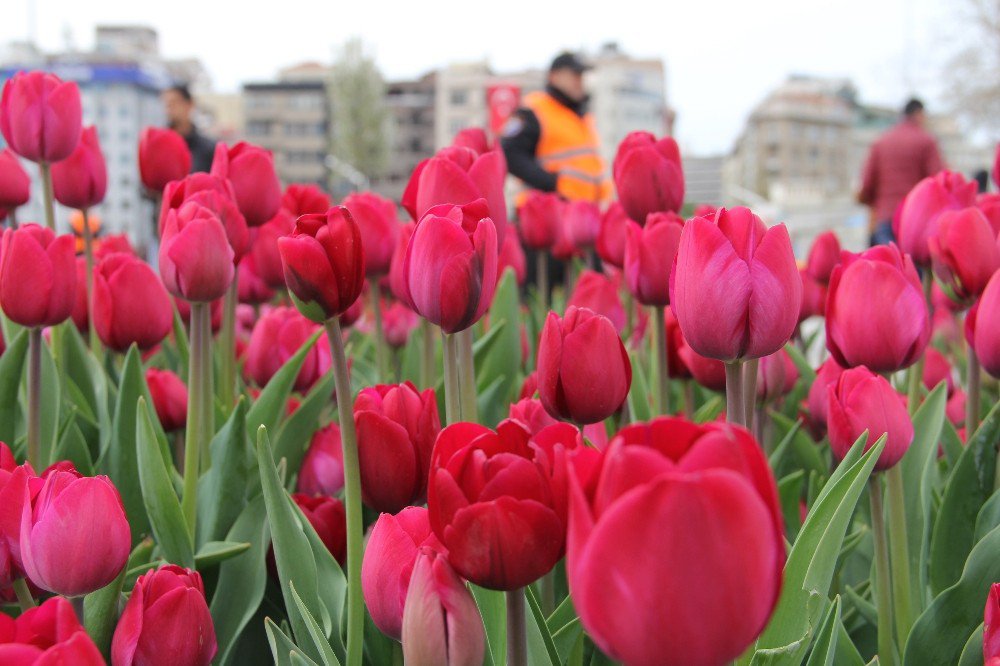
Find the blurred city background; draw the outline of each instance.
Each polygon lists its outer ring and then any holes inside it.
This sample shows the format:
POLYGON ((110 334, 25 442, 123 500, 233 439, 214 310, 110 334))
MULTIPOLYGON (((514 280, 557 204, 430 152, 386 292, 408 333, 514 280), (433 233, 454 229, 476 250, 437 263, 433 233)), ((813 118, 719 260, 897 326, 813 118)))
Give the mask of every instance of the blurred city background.
MULTIPOLYGON (((867 241, 865 210, 854 202, 863 161, 873 140, 897 121, 905 98, 917 94, 927 102, 930 125, 949 167, 970 177, 990 166, 1000 127, 1000 0, 893 0, 889 2, 710 2, 696 8, 651 10, 620 3, 557 9, 517 3, 492 8, 503 16, 477 18, 467 4, 364 7, 365 19, 324 15, 298 1, 237 14, 233 9, 182 2, 151 9, 110 2, 9 1, 0 30, 0 84, 21 69, 45 68, 81 85, 85 123, 96 123, 109 168, 108 195, 98 211, 105 232, 128 232, 142 246, 153 234, 152 202, 142 193, 135 159, 141 128, 166 122, 159 92, 177 82, 188 86, 196 99, 199 129, 216 140, 247 140, 272 150, 283 183, 316 183, 337 197, 353 189, 371 189, 398 201, 414 165, 449 143, 463 127, 480 126, 496 133, 524 95, 543 86, 549 59, 565 47, 579 50, 594 64, 586 78, 605 159, 611 163, 617 143, 631 130, 675 135, 680 143, 687 182, 686 202, 751 206, 772 222, 786 221, 799 255, 818 231, 836 229, 847 247, 858 248, 867 241)), ((34 197, 21 219, 40 219, 39 197, 34 197)))

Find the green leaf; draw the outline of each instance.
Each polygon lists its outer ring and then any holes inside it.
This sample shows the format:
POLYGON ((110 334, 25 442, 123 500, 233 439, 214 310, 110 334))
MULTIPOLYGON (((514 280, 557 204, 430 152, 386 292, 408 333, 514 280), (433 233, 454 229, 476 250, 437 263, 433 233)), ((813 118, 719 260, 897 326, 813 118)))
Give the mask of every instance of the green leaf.
POLYGON ((696 423, 706 423, 715 420, 725 407, 725 402, 723 397, 719 395, 714 395, 700 407, 696 410, 692 420, 696 423))
POLYGON ((273 445, 273 460, 278 461, 284 458, 287 462, 289 470, 294 472, 300 469, 302 461, 308 449, 313 433, 318 429, 320 416, 331 404, 331 397, 334 391, 334 377, 332 370, 315 384, 296 411, 287 418, 278 432, 273 445))
POLYGON ((289 582, 289 587, 294 603, 293 607, 289 609, 290 613, 294 611, 298 613, 308 629, 308 637, 315 649, 315 655, 324 666, 340 666, 340 662, 316 621, 296 591, 293 583, 289 582))
POLYGON ((266 427, 269 432, 277 432, 279 422, 286 411, 287 401, 306 356, 318 339, 324 332, 322 327, 306 340, 298 350, 270 379, 250 408, 247 417, 247 433, 255 433, 261 425, 266 427))
POLYGON ((246 492, 252 468, 252 457, 249 449, 246 430, 247 400, 241 396, 229 418, 213 438, 210 446, 212 464, 199 480, 198 489, 198 518, 197 522, 198 544, 221 540, 243 510, 246 503, 246 492))
POLYGON ((504 406, 510 403, 516 395, 521 355, 521 323, 520 318, 521 308, 516 278, 512 271, 507 271, 497 286, 489 313, 490 332, 497 328, 496 339, 489 349, 484 351, 481 359, 476 359, 477 383, 480 388, 484 388, 499 380, 500 384, 497 390, 498 404, 504 406))
POLYGON ((302 650, 292 641, 290 637, 269 618, 265 618, 265 630, 267 634, 276 666, 299 666, 300 663, 311 664, 315 666, 320 666, 304 655, 302 650))
POLYGON ((499 336, 506 327, 506 322, 501 322, 496 325, 491 326, 488 331, 473 342, 473 354, 475 367, 479 368, 481 363, 484 363, 486 358, 490 353, 496 343, 499 336))
POLYGON ((95 476, 94 468, 86 441, 81 433, 77 423, 71 423, 69 427, 65 429, 56 448, 55 460, 68 460, 72 462, 77 470, 84 476, 95 476))
POLYGON ((190 534, 182 512, 180 502, 175 492, 167 470, 159 453, 152 421, 144 398, 139 398, 137 405, 137 418, 136 445, 138 465, 138 473, 142 495, 142 500, 156 540, 168 561, 189 568, 194 568, 195 562, 190 534))
POLYGON ((506 600, 503 592, 491 590, 470 584, 470 589, 475 599, 484 623, 487 643, 486 663, 496 666, 503 666, 506 662, 506 600))
POLYGON ((53 463, 57 442, 57 435, 60 422, 61 406, 61 380, 49 346, 43 341, 41 345, 41 421, 39 447, 39 452, 41 461, 40 468, 43 469, 53 463))
POLYGON ((22 378, 25 373, 25 363, 28 345, 28 330, 22 330, 10 343, 0 358, 0 440, 10 444, 14 443, 17 437, 19 423, 23 426, 23 413, 18 400, 18 394, 22 378))
MULTIPOLYGON (((527 603, 533 621, 530 625, 529 633, 539 635, 545 651, 535 651, 534 660, 541 662, 547 657, 550 666, 561 666, 562 661, 554 643, 538 601, 531 586, 527 586, 523 591, 526 597, 527 603)), ((531 645, 531 639, 529 635, 529 650, 531 645)))
POLYGON ((773 413, 772 416, 777 432, 783 439, 770 458, 773 469, 778 470, 786 469, 790 471, 797 469, 813 470, 822 475, 826 475, 830 467, 820 454, 818 448, 808 433, 801 428, 801 422, 790 418, 780 413, 773 413), (779 452, 783 445, 787 447, 784 453, 779 456, 779 452), (784 439, 791 439, 786 445, 784 439))
POLYGON ((108 378, 100 362, 92 355, 75 326, 67 326, 61 336, 58 362, 68 384, 76 387, 88 408, 85 412, 93 418, 97 427, 99 442, 99 451, 104 452, 110 443, 111 433, 111 417, 108 398, 108 378))
POLYGON ((346 648, 343 642, 341 628, 347 593, 347 583, 346 578, 340 566, 297 505, 290 501, 291 505, 297 512, 306 537, 309 543, 316 566, 317 576, 319 583, 317 591, 320 600, 329 614, 330 620, 330 628, 327 635, 334 651, 342 661, 346 659, 346 648))
POLYGON ((812 651, 807 662, 806 666, 833 666, 835 662, 838 639, 837 627, 840 620, 840 598, 838 594, 834 599, 818 629, 813 644, 812 651))
POLYGON ((963 650, 959 661, 958 666, 981 666, 983 663, 983 638, 984 626, 981 624, 972 634, 969 638, 963 650))
POLYGON ((951 473, 945 488, 944 497, 934 525, 930 551, 930 582, 932 590, 936 595, 958 580, 969 553, 973 549, 976 519, 982 507, 993 493, 996 458, 996 444, 1000 434, 1000 402, 991 411, 971 438, 951 473))
POLYGON ((978 542, 987 534, 995 528, 1000 525, 1000 492, 995 492, 983 506, 977 517, 975 530, 974 542, 978 542))
POLYGON ((84 622, 86 630, 98 648, 106 658, 110 657, 110 649, 112 637, 118 620, 118 607, 126 574, 126 568, 124 567, 118 576, 106 586, 87 595, 84 599, 84 622))
POLYGON ((632 422, 648 421, 652 415, 649 397, 650 392, 645 371, 641 370, 641 366, 637 353, 634 351, 629 354, 633 369, 631 386, 627 398, 632 422))
POLYGON ((211 541, 204 544, 199 550, 195 556, 196 569, 201 571, 219 564, 227 560, 243 553, 250 549, 251 544, 246 542, 211 541))
POLYGON ((785 349, 799 373, 800 377, 806 385, 811 385, 815 382, 816 376, 816 372, 797 345, 791 343, 785 344, 785 349))
POLYGON ((788 538, 793 540, 800 527, 800 505, 805 479, 805 472, 800 470, 781 479, 778 483, 778 492, 788 538))
POLYGON ((178 358, 177 367, 182 370, 181 375, 183 379, 187 379, 185 374, 189 366, 189 338, 183 321, 175 305, 173 320, 173 330, 178 358))

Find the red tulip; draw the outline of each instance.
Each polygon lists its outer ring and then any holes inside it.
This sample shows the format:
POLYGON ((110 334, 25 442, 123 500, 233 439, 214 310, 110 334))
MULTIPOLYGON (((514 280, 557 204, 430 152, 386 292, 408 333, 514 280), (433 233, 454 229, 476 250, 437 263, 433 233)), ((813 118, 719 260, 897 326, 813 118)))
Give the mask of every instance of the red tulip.
POLYGON ((827 425, 831 448, 836 459, 842 459, 865 430, 869 431, 865 450, 869 449, 883 434, 887 435, 886 445, 874 469, 879 471, 891 468, 902 458, 913 440, 913 426, 901 396, 884 377, 874 373, 863 365, 843 372, 837 381, 827 386, 827 425))
POLYGON ((162 192, 169 182, 182 179, 190 173, 192 162, 191 153, 183 137, 178 133, 170 129, 154 127, 146 127, 141 131, 138 149, 138 158, 141 181, 146 188, 155 192, 162 192))
POLYGON ((235 276, 234 261, 234 251, 227 238, 225 229, 219 217, 209 209, 190 201, 177 210, 169 210, 164 226, 159 253, 159 267, 164 284, 172 294, 189 301, 204 302, 222 298, 235 276))
POLYGON ((552 425, 533 438, 516 422, 508 420, 500 423, 495 431, 474 423, 456 423, 441 431, 432 454, 428 498, 428 508, 432 529, 448 552, 448 560, 459 574, 473 583, 492 589, 513 590, 523 587, 549 571, 562 556, 564 546, 566 499, 565 465, 560 462, 569 450, 578 447, 578 432, 568 424, 552 425))
POLYGON ((392 295, 409 309, 413 309, 406 283, 405 270, 405 260, 407 249, 416 224, 410 223, 401 225, 397 242, 390 264, 389 277, 389 284, 392 295))
POLYGON ((274 298, 275 293, 257 272, 255 256, 251 253, 244 256, 237 266, 238 298, 239 303, 250 304, 258 304, 270 302, 274 298))
POLYGON ((415 561, 421 548, 427 547, 444 554, 444 548, 431 530, 427 508, 412 506, 405 508, 396 515, 382 513, 372 528, 365 551, 362 566, 362 589, 365 602, 374 623, 384 634, 396 640, 401 640, 404 606, 415 561))
POLYGON ((840 260, 841 251, 839 239, 833 231, 827 231, 816 236, 810 249, 807 261, 806 271, 811 278, 824 286, 828 283, 833 269, 840 260))
POLYGON ((930 336, 930 322, 921 284, 912 260, 893 245, 875 247, 859 255, 846 254, 832 274, 826 306, 826 325, 827 347, 839 364, 845 367, 864 365, 876 372, 893 372, 912 365, 922 354, 930 336))
POLYGON ((616 412, 624 403, 631 385, 632 373, 629 357, 610 320, 591 311, 570 306, 562 319, 553 312, 549 312, 539 340, 537 368, 540 398, 547 411, 556 417, 584 424, 601 421, 616 412))
POLYGON ((819 440, 825 435, 827 428, 827 402, 828 387, 836 385, 845 369, 839 365, 834 358, 828 358, 817 370, 816 378, 810 387, 807 397, 808 415, 807 424, 815 439, 819 440))
POLYGON ((283 208, 270 220, 256 228, 256 236, 253 240, 249 252, 253 259, 254 265, 258 274, 268 287, 272 289, 282 290, 286 288, 283 268, 278 247, 278 239, 291 234, 295 226, 295 217, 283 208))
POLYGON ((76 83, 63 81, 54 74, 38 71, 17 73, 5 83, 0 101, 0 131, 10 148, 20 156, 31 161, 53 163, 68 158, 79 142, 82 128, 82 110, 79 90, 76 83))
POLYGON ((980 363, 984 370, 994 377, 1000 377, 1000 271, 997 271, 989 281, 977 306, 977 312, 972 321, 974 336, 974 349, 980 363))
POLYGON ((766 404, 774 401, 788 394, 793 389, 799 378, 798 370, 785 348, 780 350, 771 355, 761 358, 758 365, 756 392, 757 399, 766 404))
POLYGON ((567 542, 567 573, 575 607, 588 634, 606 655, 628 664, 722 664, 735 660, 763 630, 778 599, 785 556, 783 521, 775 481, 760 447, 746 430, 723 424, 698 425, 679 419, 662 418, 624 428, 585 474, 578 465, 571 472, 570 515, 567 542))
POLYGON ((323 496, 316 496, 310 497, 296 493, 291 496, 332 556, 337 560, 341 567, 345 566, 347 541, 346 532, 346 515, 343 503, 339 499, 323 496))
POLYGON ((789 340, 797 324, 802 287, 787 230, 783 224, 769 228, 747 208, 738 207, 730 210, 719 209, 714 222, 704 218, 693 218, 684 227, 670 283, 671 303, 688 344, 701 355, 725 361, 758 358, 775 352, 789 340))
POLYGON ((499 252, 498 261, 497 279, 498 283, 503 277, 508 268, 513 271, 516 283, 521 287, 525 283, 527 269, 526 258, 515 229, 506 235, 499 252))
POLYGON ((30 192, 31 180, 13 151, 5 147, 0 153, 0 211, 14 209, 26 204, 30 198, 30 192))
POLYGON ((208 666, 218 651, 214 627, 206 600, 204 586, 199 573, 176 565, 165 565, 139 577, 115 630, 111 650, 113 666, 140 666, 158 664, 168 660, 172 663, 194 666, 208 666))
MULTIPOLYGON (((990 588, 984 611, 983 634, 983 651, 984 661, 990 666, 992 660, 1000 658, 1000 583, 994 583, 990 588)), ((1000 181, 1000 159, 998 159, 998 166, 995 170, 994 180, 1000 181)))
POLYGON ((560 423, 547 412, 539 399, 533 398, 522 398, 517 402, 510 405, 508 412, 508 418, 522 426, 533 436, 546 427, 560 423))
POLYGON ((493 221, 489 218, 485 200, 480 199, 464 206, 440 206, 430 209, 417 225, 410 239, 404 261, 404 277, 409 298, 417 312, 447 333, 455 333, 466 329, 478 321, 490 306, 495 291, 498 253, 498 236, 493 221))
POLYGON ((631 219, 640 223, 644 223, 650 213, 678 211, 683 203, 685 186, 679 149, 675 140, 669 136, 658 140, 649 132, 639 131, 629 133, 619 145, 613 164, 613 175, 620 202, 631 219))
POLYGON ((138 256, 138 254, 132 245, 127 234, 110 234, 102 236, 96 243, 94 254, 95 261, 99 261, 111 254, 119 252, 129 254, 133 256, 138 256))
POLYGON ((146 370, 145 377, 155 410, 163 429, 167 432, 178 430, 186 426, 188 394, 186 386, 176 374, 170 371, 151 367, 146 370))
POLYGON ((277 241, 283 265, 286 284, 296 305, 305 316, 319 323, 345 312, 357 299, 363 287, 365 271, 365 256, 359 228, 348 209, 342 206, 330 208, 325 214, 310 214, 299 217, 291 234, 277 241))
POLYGON ((386 338, 386 342, 392 347, 398 349, 405 347, 411 333, 419 322, 419 316, 403 303, 396 301, 389 303, 383 299, 381 307, 382 311, 383 328, 386 338))
POLYGON ((967 181, 960 173, 943 171, 934 176, 923 179, 908 193, 899 210, 898 223, 893 226, 901 251, 910 255, 915 263, 922 266, 928 266, 931 260, 928 240, 937 233, 937 226, 942 213, 949 210, 957 210, 975 205, 977 186, 976 181, 967 181))
POLYGON ((626 314, 619 295, 618 285, 605 275, 591 270, 584 270, 579 276, 572 292, 567 302, 567 307, 586 308, 609 319, 619 334, 624 330, 626 322, 626 314))
POLYGON ((477 219, 490 218, 495 226, 497 247, 503 242, 507 221, 506 201, 503 192, 506 173, 506 164, 503 154, 496 150, 480 154, 461 146, 452 146, 441 150, 433 157, 417 165, 402 196, 402 205, 410 214, 414 221, 422 220, 432 208, 443 205, 465 206, 481 199, 485 200, 485 209, 477 219))
POLYGON ((107 185, 107 170, 104 157, 100 146, 96 126, 90 126, 83 129, 79 142, 68 158, 52 165, 51 171, 54 198, 65 206, 78 209, 88 209, 104 201, 107 185))
POLYGON ((989 279, 1000 267, 1000 250, 995 232, 979 209, 973 207, 955 211, 946 211, 938 216, 936 232, 929 236, 928 243, 934 273, 946 293, 957 302, 968 305, 981 295, 989 279))
MULTIPOLYGON (((294 308, 282 306, 271 309, 260 317, 252 332, 245 353, 244 376, 261 387, 265 386, 271 378, 301 347, 320 327, 299 314, 294 308)), ((331 367, 332 359, 328 340, 321 335, 308 353, 295 381, 294 389, 303 393, 309 390, 331 367)))
POLYGON ((336 423, 331 423, 313 433, 299 473, 296 490, 301 494, 309 496, 336 496, 344 486, 344 466, 340 430, 336 423))
POLYGON ((563 219, 564 231, 571 243, 581 250, 593 246, 598 238, 601 222, 600 210, 597 205, 590 201, 569 201, 564 208, 563 219))
POLYGON ((679 244, 684 222, 675 212, 651 214, 642 228, 634 222, 628 222, 624 261, 624 274, 629 290, 641 304, 653 306, 664 306, 670 303, 669 278, 679 244))
POLYGON ((964 426, 966 415, 966 407, 967 395, 965 391, 961 389, 956 389, 950 396, 946 404, 946 408, 945 413, 948 420, 957 428, 964 426))
POLYGON ((692 349, 685 340, 678 350, 678 354, 682 362, 689 370, 691 375, 698 384, 712 391, 724 392, 726 387, 725 370, 725 364, 719 360, 702 356, 692 349))
POLYGON ((412 664, 437 664, 447 666, 479 666, 483 661, 485 650, 485 634, 481 617, 475 599, 442 555, 431 548, 421 548, 416 557, 406 597, 401 630, 404 662, 412 664))
POLYGON ((397 385, 381 385, 363 389, 354 401, 354 417, 357 428, 358 450, 363 502, 373 509, 381 512, 396 513, 408 505, 421 503, 426 494, 427 476, 434 442, 441 428, 434 389, 418 392, 412 383, 407 382, 397 385))
POLYGON ((294 219, 306 214, 324 214, 332 205, 329 196, 316 185, 308 184, 290 184, 285 190, 281 198, 281 207, 290 213, 294 219))
POLYGON ((560 196, 554 193, 546 193, 536 190, 530 190, 525 200, 518 209, 519 227, 525 245, 535 250, 550 250, 555 243, 561 232, 562 219, 566 204, 560 196))
POLYGON ((225 231, 225 236, 233 251, 233 260, 234 266, 249 249, 250 237, 246 220, 236 204, 235 193, 231 184, 223 178, 205 173, 198 172, 186 177, 182 180, 169 183, 164 190, 159 221, 161 236, 164 232, 167 218, 171 210, 177 211, 184 206, 193 203, 200 205, 218 217, 225 231))
POLYGON ((451 145, 465 147, 471 149, 478 155, 488 152, 494 148, 484 129, 477 127, 466 127, 456 133, 451 145))
POLYGON ((78 330, 82 333, 86 333, 89 329, 89 319, 86 278, 87 274, 86 258, 81 255, 76 257, 75 264, 76 279, 75 298, 73 308, 71 314, 71 319, 78 330))
POLYGON ((922 377, 923 383, 927 390, 931 391, 942 381, 946 382, 947 392, 949 396, 954 392, 955 388, 951 364, 946 357, 942 353, 932 346, 928 346, 925 353, 923 373, 922 377))
POLYGON ((105 662, 100 652, 79 621, 69 601, 62 597, 52 597, 37 607, 30 608, 15 619, 0 613, 0 663, 12 666, 42 666, 62 664, 77 666, 104 666, 105 662))
POLYGON ((274 217, 280 207, 282 197, 281 186, 276 173, 271 152, 253 144, 240 142, 227 149, 223 143, 217 145, 211 172, 215 176, 227 179, 231 183, 235 197, 235 201, 249 226, 259 226, 274 217))
POLYGON ((1000 193, 982 193, 977 196, 975 205, 983 214, 991 225, 995 235, 1000 235, 1000 193))
POLYGON ((599 233, 596 243, 596 250, 602 261, 618 268, 623 268, 628 224, 629 218, 621 204, 617 201, 611 203, 602 215, 599 233))
POLYGON ((671 378, 682 379, 692 379, 692 373, 681 355, 681 351, 686 345, 683 338, 683 334, 671 308, 665 308, 664 315, 667 347, 668 373, 671 378))
POLYGON ((26 224, 17 229, 8 229, 4 231, 0 248, 0 306, 10 320, 27 327, 53 326, 60 323, 71 316, 76 298, 76 269, 74 257, 74 237, 69 234, 57 236, 50 230, 35 224, 26 224))
POLYGON ((825 311, 827 295, 827 287, 815 279, 804 269, 800 269, 800 276, 802 280, 802 290, 798 320, 800 323, 813 316, 825 316, 825 311))
POLYGON ((710 204, 701 203, 695 206, 692 215, 694 217, 705 217, 709 219, 714 219, 720 207, 710 204))
POLYGON ((400 225, 397 215, 396 205, 390 200, 371 192, 356 192, 345 197, 342 203, 349 211, 358 224, 365 253, 366 272, 369 277, 379 276, 388 273, 391 259, 397 243, 400 225))
POLYGON ((102 342, 110 349, 121 352, 125 351, 133 344, 144 350, 151 348, 163 340, 172 331, 173 315, 171 300, 163 284, 150 266, 141 260, 128 254, 119 253, 106 256, 94 269, 93 294, 94 327, 102 342))

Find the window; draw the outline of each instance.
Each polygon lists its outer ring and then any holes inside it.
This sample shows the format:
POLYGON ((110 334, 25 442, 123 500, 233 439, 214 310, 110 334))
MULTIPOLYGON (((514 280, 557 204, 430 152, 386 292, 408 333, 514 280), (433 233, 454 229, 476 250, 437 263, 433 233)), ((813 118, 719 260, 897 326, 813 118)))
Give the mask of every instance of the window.
POLYGON ((467 104, 468 100, 468 91, 465 89, 453 89, 450 94, 450 104, 456 106, 463 106, 467 104))
POLYGON ((270 133, 271 127, 271 123, 266 121, 250 121, 247 126, 247 133, 251 136, 265 136, 270 133))

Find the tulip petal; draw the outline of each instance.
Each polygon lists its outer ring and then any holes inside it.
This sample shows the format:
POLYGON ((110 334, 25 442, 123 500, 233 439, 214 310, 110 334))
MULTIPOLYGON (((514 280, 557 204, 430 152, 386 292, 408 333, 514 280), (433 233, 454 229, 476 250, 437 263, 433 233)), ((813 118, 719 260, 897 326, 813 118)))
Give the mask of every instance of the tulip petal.
POLYGON ((413 445, 405 428, 388 418, 370 411, 363 411, 356 414, 358 449, 362 491, 365 504, 380 512, 397 513, 417 499, 415 495, 420 485, 418 478, 419 472, 413 445))
POLYGON ((626 377, 626 366, 613 357, 623 346, 610 321, 603 317, 592 317, 566 336, 563 342, 560 373, 562 389, 573 420, 580 423, 592 423, 603 420, 620 408, 626 398, 630 385, 630 377, 626 377))
POLYGON ((749 304, 749 335, 748 346, 744 353, 745 358, 758 358, 769 355, 782 348, 792 335, 798 322, 799 305, 801 301, 802 283, 795 261, 786 227, 782 223, 768 230, 756 250, 750 263, 750 276, 752 287, 749 304))
POLYGON ((434 206, 443 204, 463 205, 483 197, 467 172, 454 162, 444 157, 433 157, 426 164, 419 176, 419 184, 416 196, 416 210, 419 217, 434 206))

